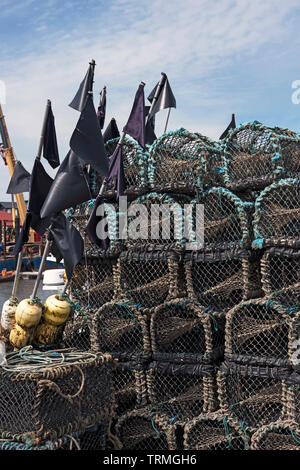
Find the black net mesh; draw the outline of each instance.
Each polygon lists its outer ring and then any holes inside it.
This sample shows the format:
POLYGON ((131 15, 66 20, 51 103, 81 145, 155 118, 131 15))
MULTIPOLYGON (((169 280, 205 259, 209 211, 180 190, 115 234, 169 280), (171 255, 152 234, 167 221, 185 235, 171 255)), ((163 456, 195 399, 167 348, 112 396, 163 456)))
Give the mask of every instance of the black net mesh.
POLYGON ((225 312, 240 302, 244 299, 259 297, 262 293, 261 288, 259 260, 249 259, 245 257, 231 256, 223 259, 217 256, 213 258, 206 257, 205 254, 202 256, 198 256, 196 261, 189 261, 187 255, 187 260, 185 264, 188 295, 192 298, 197 299, 200 304, 210 311, 221 312, 225 312))
POLYGON ((67 348, 75 348, 79 350, 85 351, 91 349, 90 329, 91 331, 91 313, 86 307, 84 308, 77 302, 74 306, 72 316, 68 320, 64 329, 62 341, 63 341, 63 345, 67 348))
POLYGON ((227 372, 226 373, 220 372, 218 376, 218 390, 220 403, 223 409, 228 409, 231 414, 244 424, 246 428, 253 429, 263 425, 268 424, 284 417, 285 411, 285 402, 286 386, 283 380, 277 377, 254 375, 243 375, 235 371, 227 372))
POLYGON ((226 321, 225 352, 226 356, 232 358, 236 361, 242 361, 251 357, 252 362, 266 360, 269 364, 286 366, 291 363, 291 341, 294 336, 292 322, 292 318, 289 314, 289 309, 278 303, 274 303, 271 299, 260 299, 246 302, 235 307, 227 313, 226 321))
MULTIPOLYGON (((126 188, 125 195, 129 196, 143 193, 147 188, 147 162, 148 158, 147 154, 136 142, 129 138, 125 138, 122 147, 122 158, 126 183, 126 188)), ((95 171, 91 171, 90 176, 90 184, 93 196, 96 197, 103 182, 103 177, 95 171)), ((105 145, 105 149, 108 157, 111 157, 117 145, 119 138, 108 141, 105 145)), ((115 195, 115 188, 113 183, 107 186, 104 192, 104 196, 111 197, 115 195)))
POLYGON ((199 415, 201 412, 212 411, 216 408, 216 386, 213 373, 205 372, 197 372, 197 366, 192 366, 176 365, 168 363, 152 363, 147 373, 147 381, 150 401, 157 412, 162 412, 174 420, 185 421, 199 415))
POLYGON ((255 212, 253 224, 254 228, 254 234, 256 239, 266 239, 272 242, 279 240, 281 244, 298 239, 299 241, 300 225, 300 179, 286 179, 272 185, 265 189, 257 199, 255 205, 255 212))
POLYGON ((231 192, 221 187, 209 189, 204 195, 201 201, 204 205, 204 241, 206 246, 211 246, 222 247, 227 243, 230 247, 234 244, 243 245, 249 244, 252 237, 252 231, 250 221, 250 215, 253 210, 252 204, 248 202, 244 202, 231 192))
POLYGON ((155 245, 155 247, 173 247, 182 248, 185 243, 185 232, 184 205, 191 203, 191 198, 186 195, 170 195, 163 193, 152 192, 140 197, 131 203, 128 208, 128 228, 129 236, 127 242, 127 246, 132 249, 149 245, 155 245))
POLYGON ((275 171, 282 166, 283 160, 280 145, 280 140, 272 130, 259 124, 251 123, 239 127, 230 134, 225 143, 223 156, 224 174, 225 183, 233 190, 241 190, 245 188, 254 188, 252 189, 262 188, 274 181, 276 175, 275 171))
POLYGON ((162 450, 175 450, 177 446, 176 441, 175 429, 173 425, 169 423, 169 419, 162 414, 153 414, 150 409, 146 409, 138 410, 130 412, 119 419, 116 426, 117 437, 119 438, 123 449, 138 450, 153 450, 157 451, 162 450))
POLYGON ((124 357, 134 354, 151 353, 149 331, 147 325, 148 320, 142 309, 125 300, 119 300, 107 303, 97 311, 92 321, 92 349, 98 351, 110 352, 119 357, 124 357))
POLYGON ((151 316, 150 329, 152 349, 155 357, 165 357, 169 354, 182 355, 182 360, 193 361, 200 360, 210 362, 221 356, 223 351, 224 332, 223 325, 224 318, 217 318, 211 314, 204 311, 203 307, 187 299, 176 299, 165 303, 157 307, 151 316))
POLYGON ((110 406, 111 394, 108 367, 109 356, 105 357, 101 355, 92 355, 88 353, 70 353, 64 352, 62 364, 58 365, 49 365, 42 368, 38 360, 44 354, 37 351, 33 353, 36 361, 29 364, 27 360, 25 371, 21 360, 16 364, 9 365, 9 371, 1 369, 0 394, 0 430, 16 434, 29 433, 38 440, 56 439, 68 432, 77 431, 99 422, 110 406), (94 394, 97 387, 98 393, 94 394))
POLYGON ((267 295, 286 288, 292 288, 298 286, 299 290, 300 274, 300 251, 295 251, 292 250, 288 251, 284 251, 281 253, 266 252, 263 256, 261 262, 262 286, 264 291, 267 295))
POLYGON ((300 431, 299 426, 295 423, 287 421, 278 421, 267 426, 263 426, 256 431, 253 435, 251 441, 251 450, 264 450, 268 451, 287 450, 300 450, 300 431))
POLYGON ((208 151, 202 140, 195 134, 189 132, 184 129, 180 129, 165 134, 155 141, 150 149, 149 156, 149 167, 148 171, 150 186, 156 190, 193 192, 196 186, 200 186, 203 165, 202 158, 208 159, 208 151))
POLYGON ((184 450, 217 450, 221 451, 228 450, 247 450, 249 447, 249 439, 241 423, 233 420, 229 417, 218 412, 219 413, 210 413, 201 415, 198 417, 187 423, 184 429, 184 450))
POLYGON ((116 411, 115 409, 116 416, 120 416, 126 412, 147 405, 148 399, 146 380, 146 374, 143 365, 137 366, 129 362, 127 363, 119 363, 116 369, 112 371, 112 385, 114 392, 114 397, 116 404, 116 411))
POLYGON ((118 282, 119 296, 123 296, 144 307, 149 308, 159 305, 169 298, 181 297, 185 295, 185 278, 183 265, 176 258, 165 256, 161 253, 151 254, 147 255, 127 252, 121 255, 118 266, 118 282))

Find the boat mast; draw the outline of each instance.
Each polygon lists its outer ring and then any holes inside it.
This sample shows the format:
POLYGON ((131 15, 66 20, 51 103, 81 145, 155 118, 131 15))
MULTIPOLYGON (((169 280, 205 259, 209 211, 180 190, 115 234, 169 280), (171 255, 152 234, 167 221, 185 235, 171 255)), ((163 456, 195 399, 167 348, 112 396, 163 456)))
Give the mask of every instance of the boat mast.
MULTIPOLYGON (((13 149, 10 140, 5 120, 3 113, 1 103, 0 105, 0 132, 3 145, 2 151, 3 151, 5 156, 10 176, 11 179, 15 168, 15 159, 13 149)), ((21 224, 23 225, 25 219, 26 213, 26 206, 23 194, 15 194, 19 215, 21 224)))

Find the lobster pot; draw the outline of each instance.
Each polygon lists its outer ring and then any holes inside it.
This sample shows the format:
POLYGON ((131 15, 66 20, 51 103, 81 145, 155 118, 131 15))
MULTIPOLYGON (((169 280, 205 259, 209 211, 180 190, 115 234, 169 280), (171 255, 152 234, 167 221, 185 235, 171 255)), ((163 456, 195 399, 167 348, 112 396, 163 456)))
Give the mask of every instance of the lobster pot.
POLYGON ((260 427, 253 435, 251 439, 251 450, 260 450, 273 451, 284 450, 288 451, 295 450, 300 450, 300 429, 298 424, 291 421, 278 421, 274 423, 260 427))
POLYGON ((109 355, 74 352, 58 351, 45 353, 34 351, 22 353, 22 358, 17 363, 15 355, 8 359, 9 371, 5 368, 0 368, 0 429, 11 434, 30 435, 38 445, 46 440, 55 440, 66 434, 78 431, 94 425, 107 418, 111 404, 111 392, 109 371, 112 361, 109 355))
MULTIPOLYGON (((270 366, 280 366, 287 367, 292 364, 293 348, 293 344, 298 338, 297 327, 298 329, 297 316, 297 312, 294 311, 295 307, 288 304, 280 304, 278 300, 270 298, 264 298, 243 302, 235 307, 227 313, 226 318, 225 343, 225 357, 231 361, 248 364, 266 364, 270 366)), ((300 313, 300 307, 298 307, 298 317, 300 313)))
MULTIPOLYGON (((126 137, 123 142, 122 147, 122 159, 126 184, 125 195, 130 198, 147 191, 148 187, 147 174, 147 169, 148 155, 136 141, 126 137)), ((90 175, 90 184, 94 198, 98 193, 103 181, 102 175, 93 170, 90 175)), ((105 148, 108 158, 110 159, 114 152, 119 141, 119 138, 114 138, 105 143, 105 148)), ((110 185, 106 185, 103 195, 108 198, 115 197, 116 194, 114 182, 110 185)))
POLYGON ((56 450, 105 450, 106 446, 107 422, 106 420, 87 429, 63 436, 55 440, 47 440, 40 444, 36 444, 31 435, 14 435, 11 433, 0 433, 0 450, 47 450, 55 451, 56 450))
POLYGON ((286 413, 286 393, 287 387, 285 380, 290 373, 289 369, 264 366, 252 366, 225 362, 223 363, 217 376, 219 402, 222 410, 227 412, 240 421, 243 422, 246 428, 252 431, 261 426, 285 417, 286 413))
POLYGON ((184 429, 184 450, 215 450, 219 451, 228 450, 249 450, 249 438, 241 423, 234 419, 230 416, 218 411, 213 413, 202 414, 194 418, 186 423, 184 429))
POLYGON ((91 347, 90 333, 91 325, 91 315, 87 308, 82 306, 78 301, 74 306, 71 318, 69 318, 65 326, 62 339, 63 345, 67 348, 74 348, 78 350, 85 351, 89 350, 91 347))
POLYGON ((294 175, 299 172, 299 167, 300 140, 298 136, 290 131, 277 128, 272 129, 264 126, 257 122, 242 125, 230 132, 223 146, 222 159, 225 185, 232 190, 239 191, 249 188, 254 189, 261 189, 277 180, 281 177, 294 175))
POLYGON ((92 211, 95 203, 95 199, 92 199, 66 211, 66 216, 72 225, 74 225, 83 237, 85 242, 84 252, 87 257, 103 257, 107 256, 107 253, 117 253, 122 250, 123 246, 119 231, 119 223, 127 210, 127 203, 122 202, 122 205, 112 202, 103 202, 103 216, 98 216, 97 234, 104 239, 109 238, 109 248, 105 249, 100 248, 97 244, 91 242, 86 238, 85 231, 92 211))
POLYGON ((189 297, 198 301, 203 307, 212 312, 226 312, 243 300, 258 297, 262 295, 259 257, 249 250, 243 249, 235 249, 231 250, 204 250, 196 252, 190 252, 185 255, 185 264, 187 291, 189 297))
POLYGON ((107 254, 106 256, 87 256, 75 267, 68 292, 70 297, 75 304, 79 302, 82 307, 88 312, 94 311, 98 309, 103 305, 113 299, 115 292, 115 268, 117 261, 117 257, 112 255, 107 254))
POLYGON ((121 449, 136 450, 145 450, 149 451, 153 450, 157 451, 162 450, 177 450, 176 428, 174 424, 170 424, 170 419, 161 413, 153 413, 150 408, 144 408, 140 410, 135 410, 127 413, 118 419, 116 426, 116 434, 121 444, 121 449))
POLYGON ((148 396, 146 382, 146 371, 145 373, 146 366, 145 364, 133 361, 129 361, 125 362, 118 362, 117 367, 112 372, 112 386, 114 393, 114 397, 116 405, 116 416, 120 416, 126 412, 147 405, 148 401, 148 396))
POLYGON ((212 411, 216 408, 216 386, 213 367, 201 364, 191 364, 185 363, 179 364, 167 362, 159 362, 155 361, 151 363, 147 372, 147 380, 150 402, 155 410, 162 411, 171 418, 177 417, 181 421, 185 421, 199 415, 201 412, 212 411))
POLYGON ((220 316, 219 319, 210 313, 205 311, 203 307, 197 303, 189 299, 174 299, 155 308, 150 320, 150 330, 153 355, 155 360, 163 361, 167 361, 177 356, 180 361, 191 363, 201 362, 204 363, 211 363, 222 356, 224 347, 224 317, 220 316))
MULTIPOLYGON (((300 368, 299 363, 300 365, 299 343, 299 339, 295 342, 294 357, 294 369, 286 381, 287 385, 287 403, 288 401, 287 410, 287 414, 288 414, 287 418, 296 422, 300 425, 300 368)), ((300 326, 298 322, 298 327, 300 326)), ((298 330, 299 333, 300 328, 298 330)))
POLYGON ((249 246, 252 238, 251 219, 254 207, 252 202, 244 202, 236 195, 224 188, 220 187, 214 187, 205 192, 201 201, 204 207, 204 240, 205 246, 220 248, 238 246, 242 247, 249 246))
POLYGON ((298 291, 300 294, 300 250, 287 249, 283 247, 274 247, 266 250, 261 260, 262 287, 266 295, 270 295, 273 293, 283 289, 296 289, 298 285, 298 291))
POLYGON ((141 305, 146 308, 151 308, 160 304, 169 299, 185 296, 185 282, 184 269, 183 265, 180 261, 180 254, 175 251, 145 251, 130 251, 121 253, 117 268, 116 281, 119 297, 127 297, 133 302, 141 305))
POLYGON ((209 156, 204 141, 200 139, 198 135, 181 128, 177 130, 168 132, 164 134, 153 143, 149 151, 148 179, 152 189, 158 191, 193 193, 196 187, 200 187, 202 181, 203 165, 202 160, 208 160, 209 156))
POLYGON ((192 224, 192 215, 186 212, 185 205, 190 204, 191 200, 189 196, 181 194, 173 195, 162 193, 151 192, 134 200, 128 207, 128 238, 126 242, 127 248, 134 249, 151 245, 158 249, 175 248, 180 249, 185 248, 188 232, 185 228, 185 224, 188 228, 188 223, 192 224))
POLYGON ((92 332, 91 336, 92 348, 95 351, 103 351, 111 353, 120 359, 125 361, 130 358, 133 354, 142 355, 151 354, 150 338, 149 331, 147 314, 143 312, 143 309, 132 303, 126 300, 118 300, 109 302, 99 309, 94 316, 92 320, 92 332))
POLYGON ((223 186, 224 184, 223 178, 222 159, 222 149, 219 143, 213 140, 206 136, 197 133, 199 139, 197 143, 199 146, 199 151, 202 164, 202 174, 201 189, 208 189, 214 186, 223 186))
POLYGON ((300 179, 283 179, 269 186, 260 194, 255 203, 255 210, 253 222, 254 234, 255 239, 253 243, 253 247, 270 246, 279 244, 294 248, 296 244, 300 245, 300 179))

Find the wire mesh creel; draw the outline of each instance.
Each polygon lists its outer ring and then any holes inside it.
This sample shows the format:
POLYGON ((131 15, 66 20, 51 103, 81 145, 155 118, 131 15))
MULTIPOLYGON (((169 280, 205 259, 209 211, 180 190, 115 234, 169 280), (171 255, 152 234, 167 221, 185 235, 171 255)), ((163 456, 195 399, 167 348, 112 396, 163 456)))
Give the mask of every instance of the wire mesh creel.
POLYGON ((300 243, 300 179, 292 178, 287 179, 283 179, 265 188, 255 202, 255 211, 253 220, 254 240, 252 244, 254 248, 258 248, 278 245, 296 248, 295 242, 300 243))
MULTIPOLYGON (((126 184, 126 189, 124 194, 129 198, 135 197, 148 191, 148 173, 147 169, 148 165, 148 153, 142 149, 139 144, 130 138, 126 137, 123 142, 122 147, 122 158, 126 184)), ((93 196, 96 197, 99 191, 103 181, 103 177, 94 170, 90 172, 90 185, 93 196)), ((119 141, 119 137, 108 141, 105 145, 106 154, 110 160, 119 141)), ((110 198, 114 198, 116 194, 114 183, 107 185, 104 192, 104 197, 110 198)))
POLYGON ((153 413, 150 407, 139 410, 135 410, 124 415, 119 419, 116 425, 116 434, 121 444, 121 449, 154 451, 165 450, 177 450, 176 426, 174 424, 170 424, 170 419, 161 413, 153 413))
POLYGON ((295 422, 287 420, 283 421, 279 420, 275 422, 261 427, 252 435, 250 450, 259 450, 274 451, 283 450, 287 451, 300 450, 300 431, 299 424, 295 422))
POLYGON ((222 357, 224 345, 224 316, 217 317, 210 313, 205 311, 203 307, 196 302, 189 299, 175 299, 164 303, 155 308, 150 318, 150 331, 153 356, 154 360, 167 360, 174 355, 182 359, 180 361, 196 363, 194 362, 211 363, 221 357, 222 357))
POLYGON ((242 303, 236 306, 227 313, 226 318, 225 341, 225 358, 231 361, 244 364, 256 364, 281 367, 288 367, 293 365, 294 348, 295 342, 298 340, 300 327, 300 308, 288 303, 282 305, 278 299, 267 297, 267 298, 251 300, 242 303))
POLYGON ((266 295, 270 295, 275 292, 285 289, 295 292, 295 300, 297 291, 300 296, 300 250, 287 249, 284 247, 273 247, 265 250, 261 260, 262 287, 266 295))
POLYGON ((300 139, 298 135, 288 130, 277 128, 268 128, 257 122, 253 122, 241 126, 235 129, 230 131, 228 136, 223 146, 222 158, 225 186, 235 191, 243 190, 247 188, 260 189, 283 177, 292 176, 299 173, 300 165, 300 139))
POLYGON ((131 250, 121 253, 116 270, 116 295, 119 297, 124 297, 128 298, 133 302, 140 305, 145 308, 152 308, 170 299, 184 296, 186 292, 184 269, 183 265, 180 259, 182 255, 174 250, 170 251, 161 251, 151 250, 149 246, 142 249, 133 251, 131 250))
POLYGON ((12 359, 7 359, 8 364, 0 368, 0 428, 2 432, 8 432, 12 434, 31 435, 37 445, 46 440, 55 440, 66 434, 85 429, 90 426, 98 423, 102 420, 108 418, 112 404, 112 399, 109 370, 112 364, 111 356, 107 355, 63 351, 43 353, 38 351, 27 352, 22 350, 16 358, 14 352, 12 359), (96 394, 95 389, 99 390, 96 394))
POLYGON ((146 373, 150 404, 158 412, 162 412, 174 420, 176 419, 182 422, 199 415, 200 413, 215 410, 217 404, 215 375, 213 366, 201 364, 192 364, 184 363, 178 364, 169 362, 153 361, 150 365, 146 373))
POLYGON ((208 161, 211 154, 215 155, 220 153, 216 145, 208 145, 205 138, 181 128, 177 130, 168 132, 164 134, 153 143, 149 150, 148 180, 153 191, 160 191, 190 193, 194 193, 196 188, 202 186, 202 177, 204 165, 208 161))
POLYGON ((230 450, 249 450, 249 437, 242 424, 230 416, 218 411, 212 413, 202 414, 187 422, 184 428, 184 450, 215 450, 219 451, 230 450))
POLYGON ((232 249, 216 249, 212 250, 206 249, 196 252, 186 253, 184 262, 185 266, 187 292, 189 298, 197 300, 207 311, 219 313, 225 313, 240 302, 246 299, 258 297, 262 295, 260 270, 260 259, 259 254, 254 253, 250 250, 242 249, 236 247, 232 249))
POLYGON ((286 380, 290 374, 290 369, 281 367, 281 368, 257 365, 259 366, 238 364, 225 361, 221 366, 217 375, 218 393, 220 406, 223 412, 231 415, 244 424, 245 429, 251 432, 262 426, 280 419, 285 419, 288 415, 289 402, 287 398, 287 387, 286 380))
POLYGON ((107 303, 96 312, 92 320, 91 341, 93 351, 102 351, 111 353, 120 360, 127 361, 134 354, 147 355, 151 354, 151 348, 147 313, 142 308, 126 299, 119 299, 107 303))

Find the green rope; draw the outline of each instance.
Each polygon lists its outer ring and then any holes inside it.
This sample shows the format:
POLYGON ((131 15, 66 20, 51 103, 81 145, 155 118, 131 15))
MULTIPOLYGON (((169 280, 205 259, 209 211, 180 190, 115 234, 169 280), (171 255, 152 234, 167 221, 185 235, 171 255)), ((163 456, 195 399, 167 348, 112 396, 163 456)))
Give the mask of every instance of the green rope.
POLYGON ((223 420, 223 424, 225 431, 226 436, 228 440, 228 445, 225 447, 228 449, 230 449, 232 445, 231 439, 230 437, 228 425, 225 417, 223 420))
POLYGON ((297 434, 296 435, 292 429, 289 429, 292 436, 297 443, 300 444, 300 438, 297 434))

